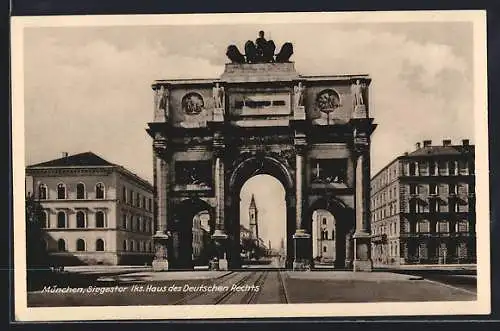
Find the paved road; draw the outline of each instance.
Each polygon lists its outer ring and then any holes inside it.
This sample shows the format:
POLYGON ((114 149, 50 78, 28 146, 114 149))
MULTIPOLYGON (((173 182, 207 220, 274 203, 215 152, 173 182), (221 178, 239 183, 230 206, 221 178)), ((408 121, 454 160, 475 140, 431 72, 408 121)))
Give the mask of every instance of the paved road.
POLYGON ((476 300, 476 293, 467 289, 443 284, 439 282, 419 277, 411 277, 391 272, 358 273, 333 271, 299 272, 270 270, 250 270, 235 272, 222 272, 211 274, 207 272, 182 272, 169 277, 161 277, 172 273, 133 273, 117 277, 113 282, 106 281, 98 282, 91 286, 73 287, 60 286, 60 290, 38 291, 28 293, 28 306, 35 307, 48 306, 90 306, 133 305, 194 305, 209 304, 218 305, 278 303, 323 303, 346 302, 391 302, 414 301, 453 301, 476 300))
POLYGON ((475 270, 459 269, 449 270, 416 269, 418 270, 392 270, 392 272, 403 273, 408 275, 412 275, 421 277, 427 280, 437 282, 451 286, 474 292, 477 292, 477 275, 475 270))

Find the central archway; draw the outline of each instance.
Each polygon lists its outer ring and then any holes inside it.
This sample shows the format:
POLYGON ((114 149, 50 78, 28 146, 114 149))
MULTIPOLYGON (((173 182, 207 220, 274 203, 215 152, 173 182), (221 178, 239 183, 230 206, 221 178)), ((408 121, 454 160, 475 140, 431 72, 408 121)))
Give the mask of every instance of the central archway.
POLYGON ((286 223, 286 251, 287 253, 285 265, 287 268, 291 268, 293 261, 293 240, 291 239, 295 231, 295 197, 293 176, 290 169, 277 159, 269 156, 252 156, 240 162, 231 173, 228 188, 226 203, 226 210, 225 227, 229 236, 228 245, 228 260, 230 269, 240 269, 242 265, 240 253, 240 193, 243 186, 249 179, 257 175, 269 175, 273 177, 281 183, 285 191, 286 223))
POLYGON ((241 190, 240 197, 240 229, 241 256, 243 267, 254 268, 283 268, 286 257, 286 245, 287 239, 285 191, 280 181, 270 175, 264 174, 260 174, 252 177, 246 181, 241 190))

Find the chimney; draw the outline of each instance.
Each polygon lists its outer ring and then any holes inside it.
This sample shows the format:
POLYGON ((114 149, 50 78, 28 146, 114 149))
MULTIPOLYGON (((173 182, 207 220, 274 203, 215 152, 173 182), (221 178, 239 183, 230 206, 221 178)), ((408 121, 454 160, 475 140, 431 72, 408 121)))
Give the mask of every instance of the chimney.
POLYGON ((430 147, 432 143, 432 140, 424 140, 423 143, 423 147, 430 147))
POLYGON ((470 139, 463 139, 462 142, 463 146, 469 146, 470 141, 468 140, 470 139))
POLYGON ((62 158, 64 158, 68 157, 68 152, 62 152, 62 158))
POLYGON ((450 146, 451 144, 451 140, 447 139, 448 140, 443 140, 443 146, 450 146))
POLYGON ((408 156, 409 153, 408 152, 404 152, 404 156, 408 156))
POLYGON ((417 142, 415 146, 416 151, 417 150, 421 148, 421 146, 420 142, 417 142))

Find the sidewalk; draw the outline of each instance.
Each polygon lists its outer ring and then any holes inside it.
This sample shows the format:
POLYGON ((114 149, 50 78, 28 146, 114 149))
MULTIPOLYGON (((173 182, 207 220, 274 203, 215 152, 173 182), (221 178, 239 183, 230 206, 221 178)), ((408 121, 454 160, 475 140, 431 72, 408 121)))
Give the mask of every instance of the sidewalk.
POLYGON ((352 281, 356 280, 361 281, 383 282, 388 281, 405 281, 420 280, 424 278, 417 276, 407 275, 399 273, 375 271, 376 272, 364 272, 342 271, 320 271, 316 272, 312 271, 311 272, 297 271, 287 271, 286 274, 288 278, 295 279, 322 280, 352 281))

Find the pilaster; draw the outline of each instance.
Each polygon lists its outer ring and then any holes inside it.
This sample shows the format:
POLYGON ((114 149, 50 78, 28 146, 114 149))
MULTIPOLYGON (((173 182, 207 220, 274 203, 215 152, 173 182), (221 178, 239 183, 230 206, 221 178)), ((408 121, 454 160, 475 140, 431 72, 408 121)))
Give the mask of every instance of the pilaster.
POLYGON ((154 192, 156 203, 156 231, 153 237, 153 241, 155 249, 155 256, 152 265, 154 271, 164 271, 168 270, 168 249, 169 233, 167 232, 168 222, 168 198, 167 194, 168 190, 168 162, 167 139, 159 134, 157 134, 153 142, 155 166, 155 175, 154 192))

